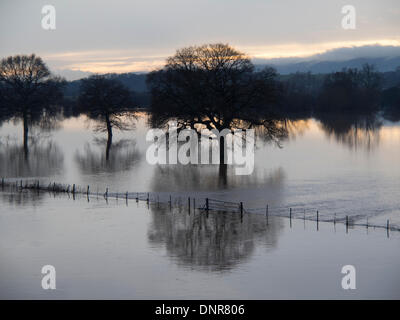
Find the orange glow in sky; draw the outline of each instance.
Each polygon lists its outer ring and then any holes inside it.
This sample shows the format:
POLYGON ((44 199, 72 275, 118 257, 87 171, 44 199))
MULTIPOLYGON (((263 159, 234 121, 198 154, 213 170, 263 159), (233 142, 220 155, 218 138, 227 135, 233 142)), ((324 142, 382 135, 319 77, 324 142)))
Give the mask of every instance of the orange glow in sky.
MULTIPOLYGON (((45 60, 57 65, 59 70, 65 69, 97 73, 113 73, 136 72, 144 72, 153 70, 163 66, 167 57, 174 54, 174 52, 160 52, 156 55, 152 52, 139 52, 132 50, 99 50, 95 51, 80 51, 51 54, 42 54, 45 60)), ((248 46, 232 45, 253 58, 262 58, 267 59, 297 57, 308 57, 317 54, 323 53, 329 50, 346 47, 355 47, 367 45, 383 45, 400 46, 400 40, 392 39, 382 39, 378 40, 369 40, 349 41, 303 44, 305 43, 293 43, 262 46, 248 46)))

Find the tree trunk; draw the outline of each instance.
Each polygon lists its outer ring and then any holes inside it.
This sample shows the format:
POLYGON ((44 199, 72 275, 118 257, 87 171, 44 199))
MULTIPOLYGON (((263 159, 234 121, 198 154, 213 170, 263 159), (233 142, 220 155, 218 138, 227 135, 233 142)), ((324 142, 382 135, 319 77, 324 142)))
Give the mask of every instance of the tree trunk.
POLYGON ((106 151, 106 161, 110 160, 109 159, 110 152, 112 143, 112 126, 110 120, 108 116, 106 116, 106 122, 108 135, 106 151))
POLYGON ((223 136, 220 137, 219 146, 219 151, 220 165, 226 164, 225 163, 225 137, 223 136))
POLYGON ((220 186, 225 187, 227 184, 227 165, 225 162, 225 137, 223 136, 220 137, 219 152, 220 159, 219 170, 219 184, 220 186))
POLYGON ((26 111, 24 111, 23 118, 23 143, 24 153, 25 159, 28 159, 29 148, 28 145, 28 130, 29 132, 28 123, 28 116, 26 111))
POLYGON ((223 164, 223 163, 219 165, 219 186, 224 187, 228 186, 227 185, 227 164, 223 164))

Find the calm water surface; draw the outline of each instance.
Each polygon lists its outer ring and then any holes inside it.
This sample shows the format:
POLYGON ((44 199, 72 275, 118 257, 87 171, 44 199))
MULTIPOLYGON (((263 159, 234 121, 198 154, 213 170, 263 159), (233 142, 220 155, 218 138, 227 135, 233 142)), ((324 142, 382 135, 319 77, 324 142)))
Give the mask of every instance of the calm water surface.
POLYGON ((320 223, 317 231, 314 221, 293 220, 291 228, 287 218, 271 217, 267 226, 264 211, 267 203, 271 215, 287 216, 290 206, 295 217, 313 218, 317 209, 321 220, 331 221, 336 214, 337 220, 349 215, 353 222, 385 225, 388 218, 393 226, 400 226, 400 124, 385 123, 370 130, 353 127, 332 128, 313 119, 288 123, 291 136, 279 147, 259 141, 256 149, 255 170, 251 176, 237 176, 229 168, 226 178, 221 178, 216 166, 150 166, 145 159, 146 116, 142 114, 133 131, 115 133, 110 161, 105 160, 105 134, 92 132, 92 125, 82 117, 62 121, 57 129, 47 132, 33 129, 29 161, 23 159, 20 124, 6 123, 0 129, 0 176, 7 178, 39 178, 44 182, 58 182, 85 186, 90 184, 92 192, 104 192, 106 187, 115 192, 153 192, 163 199, 194 196, 199 203, 206 197, 238 202, 242 200, 248 212, 241 221, 238 214, 193 212, 189 215, 184 206, 180 209, 135 202, 111 199, 107 203, 101 198, 92 197, 89 202, 84 196, 73 200, 64 195, 0 192, 0 297, 8 298, 304 298, 400 298, 400 275, 399 234, 393 230, 388 238, 386 230, 360 227, 346 231, 342 224, 320 223), (350 292, 341 289, 341 266, 347 264, 356 265, 358 277, 357 290, 350 292), (53 292, 42 291, 40 268, 47 263, 57 268, 57 290, 53 292))
POLYGON ((189 195, 203 198, 207 197, 244 203, 245 208, 264 208, 268 204, 272 213, 286 215, 291 206, 293 214, 303 216, 306 209, 306 215, 313 216, 318 209, 322 219, 332 219, 335 213, 340 219, 348 215, 356 221, 364 221, 368 216, 369 222, 384 225, 389 218, 393 225, 400 226, 400 124, 387 123, 369 130, 344 125, 337 127, 322 124, 315 120, 289 122, 290 137, 279 147, 259 141, 255 156, 255 170, 251 176, 236 176, 233 169, 229 168, 225 180, 218 173, 218 166, 187 166, 179 165, 153 166, 146 163, 145 152, 149 144, 145 142, 146 127, 146 115, 142 114, 138 119, 135 130, 122 132, 115 131, 110 161, 105 160, 106 134, 93 133, 93 123, 88 122, 84 117, 68 119, 60 123, 58 129, 48 132, 33 130, 32 135, 35 143, 31 143, 29 163, 25 162, 21 146, 21 126, 12 123, 4 124, 0 129, 0 176, 12 178, 42 178, 43 183, 56 182, 85 186, 90 185, 93 192, 104 192, 107 186, 111 192, 159 192, 161 197, 169 198, 169 194, 185 197, 189 195))

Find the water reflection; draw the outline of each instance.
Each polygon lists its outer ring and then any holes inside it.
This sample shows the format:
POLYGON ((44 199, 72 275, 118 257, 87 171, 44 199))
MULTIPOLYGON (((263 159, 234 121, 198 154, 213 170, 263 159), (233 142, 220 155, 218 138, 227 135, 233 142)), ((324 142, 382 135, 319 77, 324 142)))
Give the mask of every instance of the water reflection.
POLYGON ((48 195, 42 192, 33 192, 29 190, 17 191, 19 190, 7 190, 11 192, 9 192, 2 190, 3 192, 0 193, 1 197, 1 202, 6 203, 11 206, 21 206, 38 207, 42 205, 44 197, 48 195))
POLYGON ((380 141, 380 137, 379 132, 382 126, 382 121, 375 115, 367 115, 363 116, 355 115, 345 115, 347 116, 339 115, 336 116, 332 115, 319 116, 321 123, 321 128, 329 138, 333 137, 338 142, 347 146, 352 149, 364 148, 369 151, 378 146, 380 141))
POLYGON ((264 185, 274 186, 278 188, 281 186, 285 178, 285 174, 282 167, 272 171, 268 171, 261 169, 255 169, 251 175, 236 175, 234 167, 226 166, 222 170, 226 171, 221 174, 221 165, 185 165, 178 164, 174 165, 155 165, 151 189, 155 191, 183 191, 187 190, 208 191, 225 189, 253 187, 264 185))
POLYGON ((94 174, 104 172, 117 172, 131 169, 134 165, 136 163, 140 160, 141 156, 140 152, 136 149, 136 145, 134 141, 123 139, 113 143, 112 148, 109 144, 109 139, 95 139, 94 144, 98 147, 97 150, 93 150, 91 144, 87 143, 85 145, 83 154, 77 151, 75 155, 75 160, 79 168, 83 174, 94 174), (105 149, 105 153, 98 150, 100 149, 105 149))
POLYGON ((30 147, 30 151, 28 155, 26 154, 24 146, 20 145, 12 139, 6 138, 0 142, 0 175, 3 177, 42 177, 54 175, 59 173, 63 170, 64 156, 58 144, 51 140, 39 142, 39 139, 32 139, 30 147))
POLYGON ((308 119, 298 119, 294 120, 288 119, 283 122, 283 126, 284 126, 288 134, 288 138, 290 139, 294 139, 299 136, 302 136, 309 130, 312 123, 312 120, 308 119))
POLYGON ((268 225, 265 217, 261 215, 244 215, 242 220, 239 213, 227 213, 219 212, 207 214, 203 211, 192 213, 174 211, 170 212, 168 208, 152 207, 151 212, 151 221, 148 231, 148 240, 151 245, 166 249, 168 255, 179 265, 203 271, 228 271, 249 260, 258 245, 263 246, 270 250, 276 246, 278 235, 282 227, 281 220, 270 220, 268 225))

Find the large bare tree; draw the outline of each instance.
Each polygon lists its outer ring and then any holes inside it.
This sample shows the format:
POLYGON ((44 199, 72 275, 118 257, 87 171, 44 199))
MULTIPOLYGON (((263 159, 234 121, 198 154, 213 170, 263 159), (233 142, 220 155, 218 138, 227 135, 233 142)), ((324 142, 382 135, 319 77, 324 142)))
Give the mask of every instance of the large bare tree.
MULTIPOLYGON (((251 62, 249 57, 226 44, 217 43, 200 46, 193 46, 177 50, 176 54, 168 58, 164 67, 160 70, 152 72, 147 76, 147 82, 151 92, 151 121, 153 126, 162 127, 167 125, 168 121, 175 119, 178 123, 178 128, 194 127, 199 123, 209 129, 245 129, 258 126, 263 128, 262 132, 270 139, 278 141, 285 133, 278 120, 274 115, 274 103, 277 96, 278 88, 275 69, 267 68, 257 72, 251 62)), ((220 147, 220 162, 222 165, 224 158, 224 148, 220 147)), ((221 137, 221 146, 225 139, 221 137)))
POLYGON ((1 60, 0 65, 0 71, 1 99, 3 115, 9 118, 17 118, 22 119, 23 125, 23 139, 25 156, 28 157, 28 138, 29 126, 42 120, 47 117, 54 115, 57 111, 56 104, 62 96, 62 86, 66 83, 62 78, 52 76, 48 68, 41 58, 33 55, 17 55, 8 57, 1 60))

